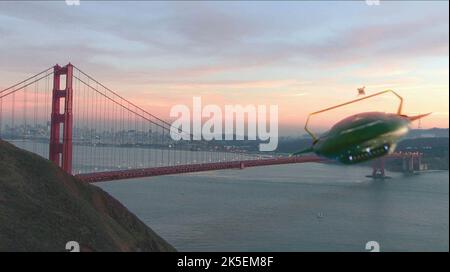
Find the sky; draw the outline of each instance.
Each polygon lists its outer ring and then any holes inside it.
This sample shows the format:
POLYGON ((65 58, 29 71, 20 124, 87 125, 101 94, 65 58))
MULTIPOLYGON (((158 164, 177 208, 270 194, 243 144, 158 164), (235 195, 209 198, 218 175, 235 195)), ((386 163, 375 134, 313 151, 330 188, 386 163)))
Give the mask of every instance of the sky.
MULTIPOLYGON (((84 1, 78 6, 67 6, 64 1, 0 1, 0 90, 57 63, 62 65, 70 62, 127 98, 152 113, 167 119, 172 106, 177 104, 192 105, 193 96, 201 96, 203 104, 232 105, 279 105, 280 135, 301 135, 308 113, 356 98, 358 87, 366 86, 367 95, 391 88, 404 97, 404 114, 434 113, 421 122, 422 128, 449 127, 449 1, 380 1, 380 5, 369 5, 362 1, 328 1, 249 2, 227 1, 205 2, 84 1)), ((394 96, 386 95, 381 97, 329 113, 312 120, 311 126, 317 130, 323 130, 349 114, 365 111, 394 111, 398 103, 394 96)))

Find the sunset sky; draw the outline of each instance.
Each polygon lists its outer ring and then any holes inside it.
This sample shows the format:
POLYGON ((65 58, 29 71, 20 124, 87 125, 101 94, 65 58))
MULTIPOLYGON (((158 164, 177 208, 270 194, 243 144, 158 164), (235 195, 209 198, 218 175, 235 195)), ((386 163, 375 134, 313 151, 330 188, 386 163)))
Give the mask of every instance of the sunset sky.
MULTIPOLYGON (((117 92, 151 112, 164 118, 168 118, 171 107, 177 104, 192 105, 192 96, 201 96, 205 104, 279 105, 280 132, 284 135, 304 134, 303 127, 307 113, 356 98, 358 88, 365 84, 368 95, 389 88, 401 94, 405 99, 404 110, 406 114, 433 112, 431 116, 422 121, 422 127, 449 127, 449 3, 445 1, 397 1, 381 1, 380 5, 368 5, 363 1, 235 2, 231 1, 203 2, 140 2, 122 1, 99 2, 81 1, 81 6, 67 6, 64 1, 34 2, 7 2, 0 2, 0 90, 57 63, 64 64, 71 62, 117 92)), ((396 109, 397 102, 393 96, 387 95, 367 103, 362 103, 317 119, 312 125, 319 131, 351 113, 378 110, 386 111, 396 109)))

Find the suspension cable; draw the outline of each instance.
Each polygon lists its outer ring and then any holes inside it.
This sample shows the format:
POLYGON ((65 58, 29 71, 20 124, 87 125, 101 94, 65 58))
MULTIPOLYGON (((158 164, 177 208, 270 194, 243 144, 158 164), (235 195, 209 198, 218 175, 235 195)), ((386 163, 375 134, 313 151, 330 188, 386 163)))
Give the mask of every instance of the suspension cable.
POLYGON ((45 73, 50 70, 54 68, 52 67, 51 67, 47 69, 26 79, 7 88, 0 91, 0 93, 2 93, 18 86, 38 76, 44 73, 45 73))

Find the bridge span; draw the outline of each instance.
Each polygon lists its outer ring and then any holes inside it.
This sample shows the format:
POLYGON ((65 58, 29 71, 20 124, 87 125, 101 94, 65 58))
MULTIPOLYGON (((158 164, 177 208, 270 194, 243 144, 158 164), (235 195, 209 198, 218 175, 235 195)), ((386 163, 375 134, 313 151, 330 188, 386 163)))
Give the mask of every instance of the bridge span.
POLYGON ((243 169, 249 167, 288 164, 314 162, 322 162, 326 160, 316 156, 304 156, 300 157, 285 157, 264 159, 240 161, 221 162, 211 163, 194 164, 171 166, 146 168, 116 171, 112 171, 93 173, 74 175, 80 180, 91 183, 97 182, 129 179, 147 177, 166 175, 207 171, 230 169, 243 169))

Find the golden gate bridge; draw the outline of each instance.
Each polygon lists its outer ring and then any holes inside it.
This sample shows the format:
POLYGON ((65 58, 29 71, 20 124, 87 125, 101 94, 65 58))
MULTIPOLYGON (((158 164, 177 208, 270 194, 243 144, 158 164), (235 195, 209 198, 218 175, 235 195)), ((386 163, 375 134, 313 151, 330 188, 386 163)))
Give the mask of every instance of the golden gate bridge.
MULTIPOLYGON (((170 133, 175 129, 166 120, 154 115, 121 96, 75 66, 70 63, 64 66, 55 65, 18 83, 0 91, 0 138, 48 159, 67 172, 86 182, 95 182, 225 169, 242 169, 248 167, 298 163, 323 162, 324 160, 316 156, 293 157, 252 152, 238 146, 227 146, 215 140, 203 141, 171 140, 170 133)), ((422 155, 418 154, 395 153, 392 158, 410 158, 414 169, 415 161, 422 155)), ((374 176, 379 170, 384 176, 384 164, 379 161, 374 164, 374 176)), ((177 129, 175 133, 187 133, 177 129)))

